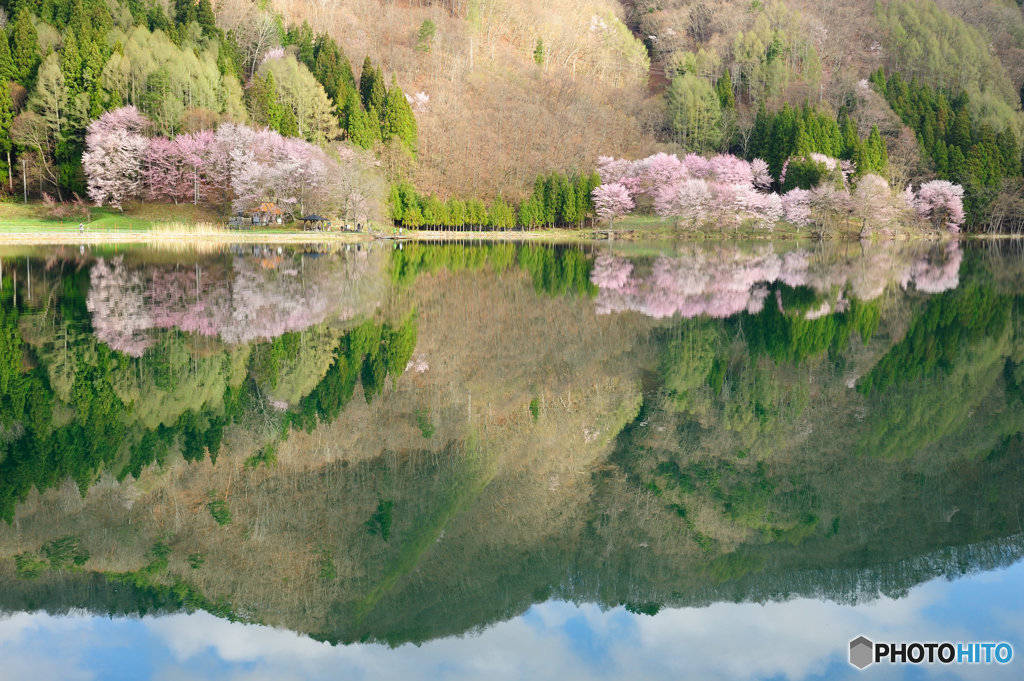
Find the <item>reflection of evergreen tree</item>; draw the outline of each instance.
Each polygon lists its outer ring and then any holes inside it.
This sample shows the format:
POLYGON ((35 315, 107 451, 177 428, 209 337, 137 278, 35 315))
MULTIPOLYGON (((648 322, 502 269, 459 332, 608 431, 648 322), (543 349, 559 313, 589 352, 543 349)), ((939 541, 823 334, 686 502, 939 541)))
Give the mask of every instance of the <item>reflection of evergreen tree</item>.
POLYGON ((834 353, 843 351, 853 331, 857 331, 865 344, 877 329, 880 318, 880 310, 877 303, 863 303, 855 299, 849 302, 849 309, 843 312, 807 319, 807 313, 822 305, 823 299, 813 289, 806 287, 791 288, 783 284, 779 284, 771 291, 762 311, 754 315, 744 314, 737 321, 747 341, 752 356, 768 355, 778 362, 787 361, 797 363, 831 349, 834 353), (778 291, 778 303, 773 299, 778 291))
POLYGON ((577 250, 540 246, 519 246, 511 244, 497 244, 482 246, 468 246, 464 244, 451 244, 440 246, 426 246, 410 243, 407 248, 392 253, 390 268, 392 282, 403 286, 412 284, 419 275, 445 269, 452 272, 466 270, 475 271, 487 265, 495 272, 500 272, 515 263, 530 274, 536 291, 554 296, 569 294, 594 297, 598 289, 590 280, 594 256, 577 250))
POLYGON ((889 388, 939 370, 948 372, 953 366, 963 345, 976 343, 983 338, 997 338, 1004 332, 1015 304, 1019 304, 1017 296, 999 294, 990 286, 970 281, 955 289, 929 299, 922 313, 914 317, 904 339, 887 354, 858 385, 858 390, 867 396, 873 391, 883 392, 889 388))

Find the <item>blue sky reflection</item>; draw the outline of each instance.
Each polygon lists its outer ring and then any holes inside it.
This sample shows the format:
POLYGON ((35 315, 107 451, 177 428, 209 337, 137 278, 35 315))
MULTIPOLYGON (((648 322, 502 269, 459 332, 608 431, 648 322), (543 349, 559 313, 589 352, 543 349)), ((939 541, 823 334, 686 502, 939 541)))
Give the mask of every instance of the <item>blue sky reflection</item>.
POLYGON ((181 680, 400 679, 654 679, 980 679, 1019 678, 1024 638, 1024 563, 955 581, 934 580, 911 591, 906 598, 849 606, 807 599, 761 605, 724 603, 697 609, 667 609, 654 616, 635 615, 620 608, 602 612, 599 607, 552 601, 533 607, 526 614, 477 634, 391 649, 380 645, 357 645, 333 648, 285 630, 232 624, 203 613, 139 619, 112 619, 83 615, 64 617, 22 613, 0 620, 0 679, 108 680, 127 679, 181 680), (1008 641, 1015 647, 1015 659, 1008 665, 927 665, 899 667, 873 666, 861 673, 846 664, 846 643, 861 633, 877 641, 1008 641))

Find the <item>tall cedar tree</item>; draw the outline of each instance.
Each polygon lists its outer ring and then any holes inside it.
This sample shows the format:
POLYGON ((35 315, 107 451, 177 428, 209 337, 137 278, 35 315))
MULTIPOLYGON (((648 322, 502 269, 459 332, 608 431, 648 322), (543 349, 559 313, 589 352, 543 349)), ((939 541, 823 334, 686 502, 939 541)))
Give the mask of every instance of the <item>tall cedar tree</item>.
POLYGON ((371 95, 376 74, 369 56, 367 55, 364 60, 359 82, 359 93, 362 105, 366 110, 371 106, 371 95))
POLYGON ((5 31, 0 37, 0 82, 6 83, 16 79, 16 71, 5 31))
POLYGON ((31 20, 31 12, 23 5, 18 11, 16 18, 10 30, 11 52, 15 74, 14 80, 28 89, 33 82, 40 59, 38 52, 38 37, 37 32, 31 20))
POLYGON ((397 137, 412 154, 417 153, 418 139, 418 131, 415 117, 403 92, 393 77, 386 106, 386 129, 383 134, 385 138, 397 137))

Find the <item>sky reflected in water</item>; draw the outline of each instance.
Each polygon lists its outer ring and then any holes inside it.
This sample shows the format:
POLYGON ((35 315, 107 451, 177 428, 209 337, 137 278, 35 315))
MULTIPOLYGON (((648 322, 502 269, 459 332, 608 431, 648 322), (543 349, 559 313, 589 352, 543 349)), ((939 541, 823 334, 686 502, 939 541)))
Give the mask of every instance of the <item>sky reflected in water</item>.
POLYGON ((0 622, 1 679, 159 679, 497 679, 720 679, 889 679, 904 678, 967 679, 1020 678, 1019 651, 1024 650, 1024 563, 1007 568, 951 581, 941 578, 925 583, 899 599, 882 598, 853 607, 805 598, 770 603, 719 603, 703 608, 664 609, 655 616, 637 615, 619 607, 603 611, 596 605, 549 601, 532 607, 523 615, 480 632, 392 649, 375 643, 333 647, 283 629, 230 623, 203 612, 137 619, 19 613, 0 622), (878 641, 1006 641, 1015 647, 1015 657, 1009 664, 877 665, 858 672, 846 660, 847 642, 860 634, 878 641))

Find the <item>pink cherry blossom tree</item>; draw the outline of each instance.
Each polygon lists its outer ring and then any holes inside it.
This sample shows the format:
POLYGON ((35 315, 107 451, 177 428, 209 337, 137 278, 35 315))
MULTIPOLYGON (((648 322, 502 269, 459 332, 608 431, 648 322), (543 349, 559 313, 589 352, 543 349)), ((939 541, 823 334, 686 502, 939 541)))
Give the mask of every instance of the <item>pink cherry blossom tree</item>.
POLYGON ((633 210, 635 204, 627 188, 618 182, 610 184, 603 184, 597 187, 592 191, 592 195, 598 217, 604 220, 609 220, 610 229, 616 217, 624 216, 633 210))
POLYGON ((765 190, 770 188, 772 183, 772 179, 769 171, 769 167, 767 162, 759 158, 755 158, 750 162, 750 166, 752 177, 752 181, 756 189, 765 190))
POLYGON ((799 228, 811 224, 811 191, 797 188, 788 192, 781 197, 782 205, 786 221, 797 226, 799 228))
POLYGON ((140 193, 143 185, 143 158, 150 143, 143 133, 148 126, 148 122, 133 105, 105 113, 88 126, 86 140, 86 148, 82 161, 87 177, 87 188, 90 199, 98 206, 107 204, 122 210, 124 202, 140 193))
POLYGON ((662 188, 655 200, 655 209, 658 214, 664 217, 676 217, 681 221, 695 227, 707 218, 712 200, 712 194, 707 181, 699 178, 690 178, 662 188))
POLYGON ((919 216, 928 221, 937 228, 944 226, 953 234, 958 234, 965 217, 962 199, 963 195, 963 187, 944 180, 934 180, 921 185, 915 201, 915 207, 919 216))

